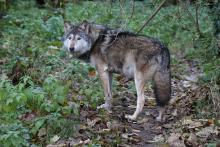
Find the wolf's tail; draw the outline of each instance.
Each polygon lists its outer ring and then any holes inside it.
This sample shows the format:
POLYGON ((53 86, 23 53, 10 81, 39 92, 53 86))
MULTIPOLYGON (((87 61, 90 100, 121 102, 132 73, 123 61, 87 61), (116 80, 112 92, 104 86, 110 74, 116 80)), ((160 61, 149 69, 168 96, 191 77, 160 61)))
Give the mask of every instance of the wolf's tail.
POLYGON ((156 99, 157 105, 161 107, 162 107, 168 104, 171 97, 171 75, 169 70, 160 70, 156 72, 154 76, 154 91, 156 99))
POLYGON ((170 57, 169 50, 165 47, 163 48, 162 57, 162 63, 161 61, 160 67, 156 72, 154 76, 154 91, 156 99, 157 105, 162 107, 168 104, 171 97, 171 80, 170 63, 170 57))

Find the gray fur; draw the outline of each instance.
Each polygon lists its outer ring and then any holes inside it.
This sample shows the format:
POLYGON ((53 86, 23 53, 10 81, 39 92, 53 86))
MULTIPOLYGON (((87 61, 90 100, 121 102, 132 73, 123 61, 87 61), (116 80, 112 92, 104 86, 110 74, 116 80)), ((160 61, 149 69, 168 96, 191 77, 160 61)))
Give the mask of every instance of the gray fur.
MULTIPOLYGON (((129 79, 134 78, 138 97, 136 110, 134 114, 126 116, 127 118, 132 119, 136 119, 137 115, 141 112, 144 105, 144 85, 146 81, 153 80, 154 82, 154 90, 158 106, 163 107, 169 103, 171 90, 170 56, 169 51, 165 45, 158 40, 153 38, 122 31, 118 30, 111 29, 102 25, 86 22, 85 21, 78 25, 70 27, 65 29, 64 42, 71 35, 75 37, 80 36, 82 37, 81 43, 83 47, 80 52, 76 45, 80 41, 76 39, 72 39, 70 42, 71 45, 65 47, 74 48, 77 52, 72 52, 73 54, 77 54, 77 58, 89 62, 96 67, 102 81, 105 95, 105 102, 106 103, 97 108, 104 108, 110 111, 112 106, 112 93, 111 88, 112 74, 117 73, 122 74, 129 79)), ((160 116, 162 116, 162 111, 160 111, 160 116)))

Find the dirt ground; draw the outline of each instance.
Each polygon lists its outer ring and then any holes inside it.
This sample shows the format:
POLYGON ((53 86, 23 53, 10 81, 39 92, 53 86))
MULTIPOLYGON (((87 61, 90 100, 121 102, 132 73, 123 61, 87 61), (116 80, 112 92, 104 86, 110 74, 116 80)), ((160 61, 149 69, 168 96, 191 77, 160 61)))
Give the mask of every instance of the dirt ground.
MULTIPOLYGON (((213 143, 217 141, 220 136, 220 127, 214 126, 214 119, 198 119, 195 105, 195 101, 199 99, 205 98, 207 92, 208 92, 206 88, 197 86, 198 77, 201 73, 200 70, 196 67, 196 63, 182 59, 182 67, 178 65, 172 65, 172 98, 164 116, 165 120, 162 122, 157 122, 155 118, 158 114, 153 93, 150 84, 146 84, 146 92, 145 90, 146 100, 144 109, 137 119, 136 121, 129 121, 125 118, 125 114, 131 114, 135 111, 136 103, 136 94, 126 90, 127 85, 128 84, 121 79, 121 86, 123 90, 118 93, 114 93, 113 112, 110 114, 103 110, 96 110, 84 107, 81 107, 80 112, 80 122, 76 129, 76 133, 73 137, 66 140, 61 140, 54 144, 56 146, 81 146, 91 144, 101 144, 101 146, 143 146, 147 147, 158 146, 166 146, 181 147, 190 146, 194 147, 199 146, 207 146, 207 143, 213 143)), ((52 144, 47 146, 53 146, 52 144)))

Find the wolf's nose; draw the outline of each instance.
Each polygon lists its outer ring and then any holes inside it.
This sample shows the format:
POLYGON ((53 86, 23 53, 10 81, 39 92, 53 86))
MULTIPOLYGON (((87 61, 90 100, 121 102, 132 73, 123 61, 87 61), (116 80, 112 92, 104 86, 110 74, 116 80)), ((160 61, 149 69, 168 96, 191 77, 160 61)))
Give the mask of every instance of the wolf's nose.
POLYGON ((70 51, 73 52, 75 48, 73 47, 69 48, 70 51))

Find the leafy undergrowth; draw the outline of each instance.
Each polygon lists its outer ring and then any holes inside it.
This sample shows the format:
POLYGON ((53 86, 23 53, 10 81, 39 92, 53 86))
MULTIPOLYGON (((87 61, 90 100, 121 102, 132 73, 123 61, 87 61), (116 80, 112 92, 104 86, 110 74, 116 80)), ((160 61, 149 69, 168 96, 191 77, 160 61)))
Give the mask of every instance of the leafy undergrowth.
MULTIPOLYGON (((89 1, 76 3, 67 3, 65 9, 43 8, 38 8, 33 1, 13 1, 6 15, 1 19, 0 24, 1 31, 0 50, 0 142, 1 146, 49 146, 58 145, 62 146, 75 145, 101 146, 132 145, 142 146, 149 145, 197 146, 206 144, 211 146, 217 144, 219 136, 219 113, 212 111, 214 106, 211 98, 216 94, 216 87, 210 93, 210 84, 217 82, 219 60, 215 57, 203 66, 204 60, 194 54, 197 48, 193 48, 193 40, 197 35, 191 27, 193 23, 187 16, 184 11, 180 13, 177 6, 164 7, 143 33, 150 36, 161 38, 171 49, 172 59, 172 99, 165 116, 166 121, 160 124, 154 120, 157 115, 153 93, 150 85, 146 85, 146 97, 148 97, 144 110, 136 122, 129 122, 124 118, 124 114, 133 114, 136 102, 134 82, 126 82, 119 76, 115 76, 113 84, 114 100, 113 114, 101 110, 97 112, 96 107, 103 102, 103 91, 98 77, 93 68, 70 57, 63 49, 60 41, 63 31, 63 17, 76 23, 86 19, 111 26, 136 31, 145 18, 150 15, 155 6, 151 3, 145 2, 136 2, 135 12, 133 16, 128 15, 131 10, 130 3, 123 4, 124 10, 120 9, 119 3, 114 3, 110 9, 108 2, 93 2, 89 1), (202 75, 204 82, 212 80, 204 86, 199 85, 199 80, 202 75)), ((210 33, 212 29, 206 8, 200 11, 201 30, 210 33)), ((203 39, 201 45, 209 41, 203 39)))

